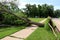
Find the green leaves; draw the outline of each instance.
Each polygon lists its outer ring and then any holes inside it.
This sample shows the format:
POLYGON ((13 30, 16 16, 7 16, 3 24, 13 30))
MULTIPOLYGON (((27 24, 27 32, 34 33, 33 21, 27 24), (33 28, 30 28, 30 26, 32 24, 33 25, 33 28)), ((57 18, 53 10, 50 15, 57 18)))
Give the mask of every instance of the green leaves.
POLYGON ((42 4, 44 5, 39 5, 37 6, 36 4, 32 5, 31 4, 27 4, 26 7, 25 12, 28 17, 48 17, 49 16, 54 17, 54 7, 52 5, 42 4))
POLYGON ((0 3, 0 12, 1 14, 0 14, 0 17, 1 19, 0 20, 4 20, 1 22, 1 24, 18 25, 25 23, 23 22, 24 20, 22 22, 21 17, 25 17, 24 13, 18 8, 18 6, 15 4, 14 3, 9 3, 10 5, 7 4, 4 4, 4 3, 0 3), (21 21, 17 21, 17 20, 21 20, 21 21), (2 9, 3 11, 1 11, 2 9), (18 14, 17 16, 16 14, 18 14), (18 16, 18 17, 17 17, 18 16), (4 18, 3 17, 4 17, 4 18), (3 18, 3 19, 2 19, 3 18))

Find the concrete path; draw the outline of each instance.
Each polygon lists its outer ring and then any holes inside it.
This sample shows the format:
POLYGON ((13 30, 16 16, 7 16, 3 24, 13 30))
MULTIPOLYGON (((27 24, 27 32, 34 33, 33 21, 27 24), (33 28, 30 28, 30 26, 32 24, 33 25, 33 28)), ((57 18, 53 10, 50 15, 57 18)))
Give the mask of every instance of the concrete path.
MULTIPOLYGON (((28 37, 31 33, 35 31, 38 27, 37 25, 33 25, 30 27, 28 27, 15 33, 2 39, 0 40, 23 40, 28 37)), ((46 19, 44 19, 44 20, 39 23, 43 23, 46 19)))
POLYGON ((55 24, 59 32, 60 32, 60 19, 58 18, 53 18, 52 20, 55 24))

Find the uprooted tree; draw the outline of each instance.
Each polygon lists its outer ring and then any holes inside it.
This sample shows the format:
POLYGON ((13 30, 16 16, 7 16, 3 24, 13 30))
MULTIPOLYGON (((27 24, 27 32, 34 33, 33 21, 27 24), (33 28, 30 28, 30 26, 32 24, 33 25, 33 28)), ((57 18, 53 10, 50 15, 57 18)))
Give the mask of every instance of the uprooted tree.
POLYGON ((16 10, 20 10, 19 9, 14 3, 9 2, 9 3, 15 5, 13 6, 9 5, 11 6, 7 6, 8 4, 5 5, 6 1, 5 3, 1 3, 0 1, 0 16, 1 16, 0 19, 1 21, 4 20, 2 13, 3 15, 5 13, 13 15, 19 19, 24 21, 28 24, 31 25, 29 24, 34 24, 39 26, 43 26, 45 24, 41 23, 37 23, 30 20, 26 17, 16 15, 15 13, 16 10), (14 10, 15 8, 15 11, 14 10))

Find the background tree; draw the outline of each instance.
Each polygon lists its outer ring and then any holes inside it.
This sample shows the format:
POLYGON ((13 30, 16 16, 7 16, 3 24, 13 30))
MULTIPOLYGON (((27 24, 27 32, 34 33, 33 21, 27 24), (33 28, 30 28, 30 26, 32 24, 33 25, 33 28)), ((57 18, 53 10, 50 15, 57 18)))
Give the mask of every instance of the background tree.
POLYGON ((48 17, 49 16, 54 17, 54 7, 52 5, 48 5, 46 4, 36 6, 35 4, 33 5, 27 4, 25 10, 24 11, 28 17, 48 17))
POLYGON ((37 12, 39 17, 42 17, 42 9, 41 5, 38 5, 37 12))
POLYGON ((60 17, 60 9, 59 9, 55 10, 54 14, 55 12, 55 17, 60 17))
POLYGON ((48 5, 47 4, 43 4, 42 7, 42 17, 47 17, 48 15, 48 10, 47 9, 48 5))
POLYGON ((48 15, 52 17, 54 17, 54 8, 51 4, 50 7, 49 5, 47 9, 48 11, 48 15))

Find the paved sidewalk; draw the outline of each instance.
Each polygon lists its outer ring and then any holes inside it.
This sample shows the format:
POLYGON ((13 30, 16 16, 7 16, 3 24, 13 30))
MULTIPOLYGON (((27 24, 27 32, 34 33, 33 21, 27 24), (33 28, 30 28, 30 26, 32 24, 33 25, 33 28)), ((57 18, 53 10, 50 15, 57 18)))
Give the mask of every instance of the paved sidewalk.
MULTIPOLYGON (((37 25, 33 25, 30 27, 28 27, 15 33, 2 39, 0 40, 23 40, 28 37, 31 33, 35 31, 38 27, 37 25)), ((43 23, 46 19, 44 19, 44 20, 39 23, 43 23)))
POLYGON ((55 24, 59 32, 60 32, 60 19, 59 18, 55 18, 51 20, 55 23, 55 24))

